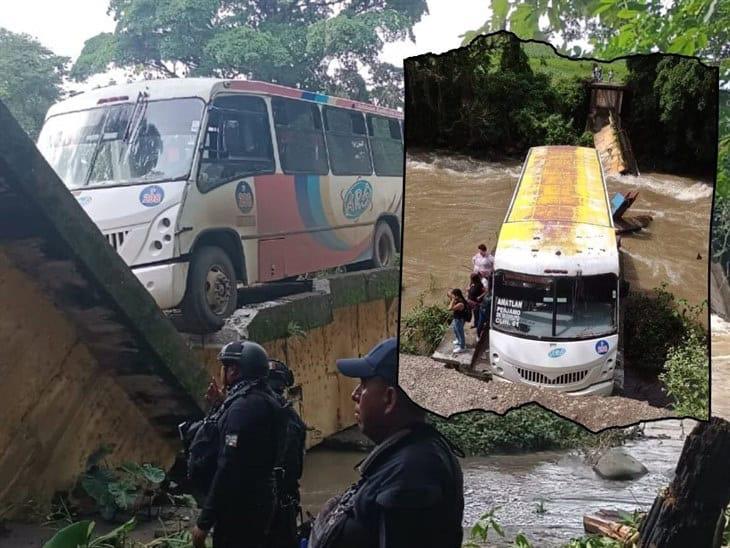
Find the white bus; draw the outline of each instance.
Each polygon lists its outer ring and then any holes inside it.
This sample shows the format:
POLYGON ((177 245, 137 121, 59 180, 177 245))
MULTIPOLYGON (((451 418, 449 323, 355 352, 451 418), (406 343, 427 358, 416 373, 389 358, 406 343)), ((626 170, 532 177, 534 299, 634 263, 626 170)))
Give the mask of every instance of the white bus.
POLYGON ((619 339, 619 252, 604 178, 597 152, 590 148, 560 146, 534 147, 529 152, 499 236, 494 263, 492 310, 489 337, 489 361, 494 379, 525 383, 575 395, 609 395, 613 389, 619 339))
POLYGON ((204 330, 218 328, 237 306, 237 283, 248 285, 295 277, 300 274, 366 261, 382 267, 392 263, 400 245, 403 174, 402 115, 397 111, 262 82, 207 79, 169 79, 109 87, 86 92, 51 107, 38 140, 39 149, 108 240, 163 309, 181 308, 187 322, 204 330))

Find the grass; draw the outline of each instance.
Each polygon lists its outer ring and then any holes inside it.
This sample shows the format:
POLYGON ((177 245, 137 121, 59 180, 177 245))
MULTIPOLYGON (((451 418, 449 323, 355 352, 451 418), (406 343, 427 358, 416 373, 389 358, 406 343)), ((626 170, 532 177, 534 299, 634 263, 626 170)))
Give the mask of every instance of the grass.
MULTIPOLYGON (((529 59, 530 65, 533 71, 545 73, 554 78, 571 78, 576 76, 588 79, 592 79, 592 71, 593 61, 583 60, 584 61, 571 60, 557 56, 550 47, 543 44, 529 43, 522 46, 529 59)), ((614 76, 612 83, 622 83, 626 80, 628 73, 624 59, 608 64, 600 64, 603 70, 604 81, 607 81, 609 68, 613 70, 614 76)))

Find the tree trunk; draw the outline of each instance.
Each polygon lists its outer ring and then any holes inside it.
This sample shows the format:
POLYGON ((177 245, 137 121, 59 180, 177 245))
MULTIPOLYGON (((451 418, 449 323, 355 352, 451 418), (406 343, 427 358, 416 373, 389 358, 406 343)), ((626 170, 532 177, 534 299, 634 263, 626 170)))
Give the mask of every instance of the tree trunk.
POLYGON ((699 423, 686 439, 683 450, 676 468, 676 476, 664 494, 658 496, 640 528, 641 539, 639 548, 659 548, 712 547, 718 522, 730 500, 730 422, 714 417, 708 422, 699 423))

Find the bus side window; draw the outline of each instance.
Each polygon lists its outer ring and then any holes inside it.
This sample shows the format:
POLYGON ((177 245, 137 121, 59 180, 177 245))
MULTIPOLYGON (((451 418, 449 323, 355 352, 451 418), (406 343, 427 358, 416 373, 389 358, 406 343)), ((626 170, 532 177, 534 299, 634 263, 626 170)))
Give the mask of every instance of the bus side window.
POLYGON ((367 119, 375 173, 380 176, 394 176, 403 177, 403 148, 400 124, 398 120, 368 114, 367 119))
POLYGON ((272 173, 275 169, 272 145, 270 135, 267 106, 263 98, 247 95, 226 95, 216 97, 211 108, 198 181, 198 186, 201 192, 206 192, 222 184, 241 178, 266 173, 272 173))
POLYGON ((369 143, 363 114, 359 112, 335 107, 324 106, 325 129, 327 144, 330 156, 330 163, 333 174, 338 175, 371 175, 373 170, 371 160, 369 143))
POLYGON ((274 97, 272 101, 272 107, 276 132, 276 136, 282 170, 286 173, 303 173, 324 175, 328 174, 329 170, 319 107, 315 104, 303 101, 274 97))

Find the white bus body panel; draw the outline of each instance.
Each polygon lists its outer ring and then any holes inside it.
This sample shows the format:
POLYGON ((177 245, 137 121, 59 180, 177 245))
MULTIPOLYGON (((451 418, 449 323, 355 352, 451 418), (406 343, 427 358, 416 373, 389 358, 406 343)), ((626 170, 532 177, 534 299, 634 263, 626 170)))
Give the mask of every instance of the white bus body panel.
POLYGON ((491 329, 489 335, 489 355, 490 371, 495 379, 513 382, 517 382, 574 395, 610 395, 613 389, 613 380, 616 367, 618 335, 612 335, 589 340, 571 341, 540 341, 516 337, 491 329))

